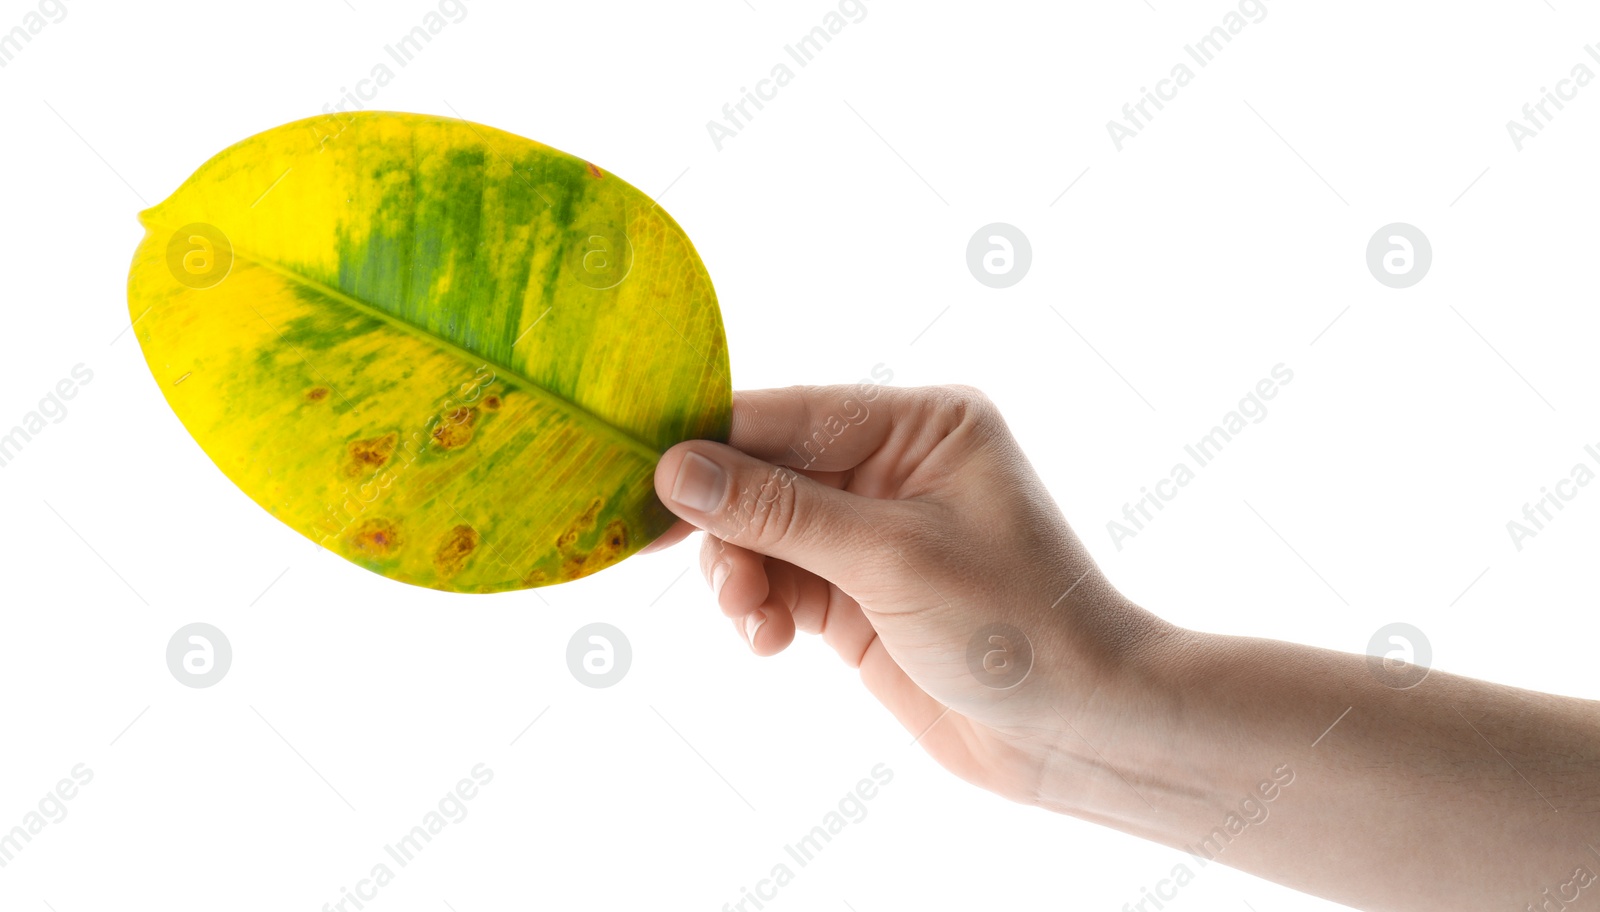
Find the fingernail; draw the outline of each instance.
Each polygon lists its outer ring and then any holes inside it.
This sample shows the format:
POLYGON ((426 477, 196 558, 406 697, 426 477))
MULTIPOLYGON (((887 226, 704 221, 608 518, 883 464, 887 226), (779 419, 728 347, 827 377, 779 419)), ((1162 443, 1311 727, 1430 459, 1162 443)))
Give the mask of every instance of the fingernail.
POLYGON ((722 501, 726 485, 726 474, 716 463, 696 453, 690 453, 681 461, 671 497, 674 502, 702 513, 713 513, 722 501))
POLYGON ((767 616, 764 610, 759 609, 746 616, 745 625, 745 629, 748 641, 752 649, 754 648, 754 640, 757 632, 760 628, 767 620, 767 616))
POLYGON ((729 576, 731 567, 725 563, 718 563, 713 568, 711 574, 711 584, 713 591, 714 597, 720 596, 720 591, 729 576))

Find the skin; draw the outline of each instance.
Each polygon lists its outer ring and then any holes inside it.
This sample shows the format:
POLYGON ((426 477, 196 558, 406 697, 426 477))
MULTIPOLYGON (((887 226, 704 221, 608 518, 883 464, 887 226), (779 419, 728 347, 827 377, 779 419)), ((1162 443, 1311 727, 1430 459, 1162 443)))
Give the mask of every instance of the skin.
POLYGON ((701 565, 735 631, 760 655, 776 655, 801 632, 822 636, 938 763, 968 781, 1009 799, 1089 820, 1197 854, 1248 872, 1352 907, 1371 910, 1600 909, 1600 703, 1543 694, 1433 671, 1404 689, 1362 657, 1283 642, 1207 634, 1171 625, 1122 596, 1095 566, 989 400, 972 387, 894 388, 838 386, 742 392, 736 399, 730 446, 696 439, 670 448, 656 469, 660 498, 683 520, 654 549, 704 529, 701 565), (1008 624, 1000 653, 1020 669, 1025 646, 1033 655, 1026 677, 1008 688, 968 664, 968 643, 987 624, 1008 624))

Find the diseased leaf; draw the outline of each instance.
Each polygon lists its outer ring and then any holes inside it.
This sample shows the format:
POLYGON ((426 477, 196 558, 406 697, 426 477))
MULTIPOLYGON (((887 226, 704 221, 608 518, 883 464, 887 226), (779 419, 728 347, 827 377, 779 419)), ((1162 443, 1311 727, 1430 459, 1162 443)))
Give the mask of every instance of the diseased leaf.
POLYGON ((453 591, 485 592, 552 584, 585 575, 624 558, 665 531, 674 519, 654 495, 652 477, 659 453, 684 438, 727 439, 732 396, 726 343, 711 281, 685 233, 650 197, 586 161, 505 132, 455 119, 362 111, 292 123, 249 138, 212 158, 167 200, 139 215, 146 229, 129 277, 130 317, 152 373, 175 413, 217 466, 256 502, 297 531, 363 567, 408 583, 453 591))

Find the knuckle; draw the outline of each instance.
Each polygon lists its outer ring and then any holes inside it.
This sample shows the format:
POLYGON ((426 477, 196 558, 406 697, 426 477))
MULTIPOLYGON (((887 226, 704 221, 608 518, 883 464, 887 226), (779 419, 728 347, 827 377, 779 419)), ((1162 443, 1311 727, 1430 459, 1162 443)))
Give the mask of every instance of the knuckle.
POLYGON ((965 426, 984 428, 993 427, 1000 418, 998 407, 983 391, 973 386, 961 384, 949 384, 937 387, 937 405, 940 412, 946 419, 952 429, 965 426))
POLYGON ((742 488, 735 506, 737 513, 736 522, 742 538, 760 551, 791 539, 798 527, 798 498, 795 483, 796 473, 784 467, 774 467, 769 471, 753 477, 747 485, 742 488))
POLYGON ((727 545, 722 539, 714 535, 708 534, 704 538, 700 551, 700 568, 707 581, 711 580, 712 569, 718 563, 727 560, 727 545))

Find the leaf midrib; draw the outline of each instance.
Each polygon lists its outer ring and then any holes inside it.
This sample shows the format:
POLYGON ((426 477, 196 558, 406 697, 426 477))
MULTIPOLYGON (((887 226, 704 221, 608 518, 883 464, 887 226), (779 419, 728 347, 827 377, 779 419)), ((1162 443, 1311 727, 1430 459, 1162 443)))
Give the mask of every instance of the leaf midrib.
MULTIPOLYGON (((271 270, 365 314, 383 321, 404 331, 424 338, 451 352, 488 365, 496 371, 497 377, 502 372, 528 389, 536 392, 561 408, 577 415, 581 421, 590 424, 619 439, 653 465, 663 455, 654 446, 569 399, 543 387, 523 374, 391 314, 342 291, 299 273, 273 260, 243 250, 229 242, 234 256, 271 270)), ((143 218, 141 213, 141 221, 148 227, 171 231, 177 230, 143 218)))

